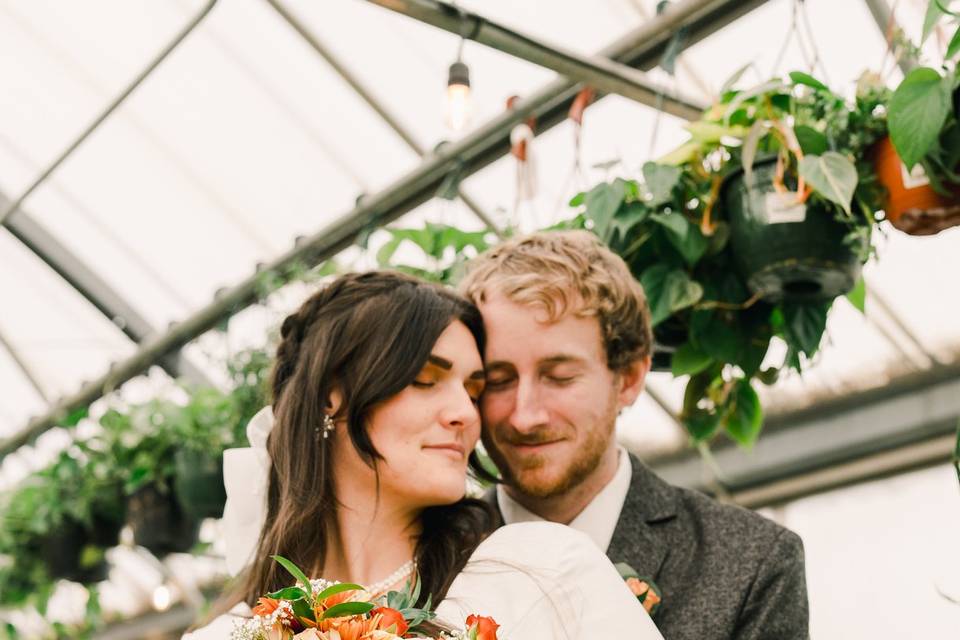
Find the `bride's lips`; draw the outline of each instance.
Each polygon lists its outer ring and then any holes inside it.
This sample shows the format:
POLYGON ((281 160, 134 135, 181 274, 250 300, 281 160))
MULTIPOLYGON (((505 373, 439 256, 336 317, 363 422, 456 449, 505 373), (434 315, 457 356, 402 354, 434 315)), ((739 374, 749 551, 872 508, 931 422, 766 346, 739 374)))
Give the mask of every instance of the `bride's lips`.
POLYGON ((465 456, 465 449, 460 443, 444 443, 446 444, 424 445, 422 448, 429 451, 434 451, 446 455, 459 461, 463 460, 465 456))

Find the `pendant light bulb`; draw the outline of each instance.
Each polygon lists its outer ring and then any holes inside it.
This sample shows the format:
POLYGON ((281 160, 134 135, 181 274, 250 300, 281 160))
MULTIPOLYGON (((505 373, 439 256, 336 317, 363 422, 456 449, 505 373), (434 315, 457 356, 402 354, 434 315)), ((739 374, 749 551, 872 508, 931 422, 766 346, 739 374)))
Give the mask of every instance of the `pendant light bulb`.
POLYGON ((446 118, 447 126, 454 131, 462 131, 470 121, 471 111, 471 103, 469 69, 466 64, 458 60, 450 66, 449 71, 446 95, 446 118))

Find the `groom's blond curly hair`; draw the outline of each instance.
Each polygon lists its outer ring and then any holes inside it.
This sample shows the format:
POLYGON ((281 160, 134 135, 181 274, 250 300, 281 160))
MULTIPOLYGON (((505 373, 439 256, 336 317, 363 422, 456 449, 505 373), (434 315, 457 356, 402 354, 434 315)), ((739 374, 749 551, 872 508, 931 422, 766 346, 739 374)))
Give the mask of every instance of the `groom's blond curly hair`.
POLYGON ((460 291, 479 306, 491 295, 498 293, 515 303, 537 307, 545 311, 550 322, 554 322, 571 313, 579 317, 596 316, 600 323, 608 367, 615 372, 651 354, 653 340, 649 307, 643 289, 630 272, 623 260, 587 231, 554 231, 537 233, 509 240, 490 249, 471 261, 459 286, 460 291))

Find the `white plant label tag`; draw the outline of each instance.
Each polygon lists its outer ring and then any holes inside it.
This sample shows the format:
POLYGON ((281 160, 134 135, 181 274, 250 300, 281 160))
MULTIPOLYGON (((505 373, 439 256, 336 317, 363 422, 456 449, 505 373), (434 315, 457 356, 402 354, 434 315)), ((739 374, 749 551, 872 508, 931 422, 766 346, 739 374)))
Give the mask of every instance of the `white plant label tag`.
POLYGON ((798 202, 798 192, 789 191, 781 193, 775 191, 765 194, 765 205, 767 224, 795 223, 804 222, 806 215, 806 204, 798 202))
POLYGON ((905 164, 900 162, 902 182, 905 189, 913 189, 929 185, 930 181, 921 164, 916 164, 912 171, 908 171, 905 164))

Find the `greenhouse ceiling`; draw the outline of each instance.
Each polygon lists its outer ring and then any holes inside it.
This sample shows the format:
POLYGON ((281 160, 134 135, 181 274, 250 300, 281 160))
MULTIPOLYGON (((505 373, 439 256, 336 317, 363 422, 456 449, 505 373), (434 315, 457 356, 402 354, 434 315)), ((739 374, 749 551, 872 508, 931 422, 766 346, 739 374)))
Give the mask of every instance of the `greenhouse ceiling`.
MULTIPOLYGON (((169 374, 216 382, 223 354, 266 340, 267 333, 298 300, 297 291, 258 303, 258 284, 269 269, 334 257, 353 268, 372 268, 384 225, 417 226, 428 220, 476 230, 513 224, 531 230, 570 216, 569 197, 606 176, 629 176, 685 139, 684 118, 711 102, 726 79, 743 66, 755 82, 799 68, 849 92, 865 69, 880 72, 891 86, 901 78, 885 37, 895 23, 915 38, 923 19, 924 2, 868 0, 677 0, 658 15, 656 0, 458 2, 459 11, 432 11, 439 3, 339 0, 323 2, 258 0, 69 3, 0 1, 0 73, 7 83, 0 109, 0 243, 5 268, 0 271, 0 438, 7 454, 53 425, 58 411, 87 405, 112 389, 134 399, 167 384, 169 374), (473 108, 469 126, 455 134, 445 124, 444 101, 448 67, 460 53, 470 68, 473 108), (520 202, 515 158, 509 154, 511 131, 532 116, 537 195, 520 202), (580 132, 566 113, 585 79, 606 94, 587 109, 580 132), (669 50, 681 51, 673 75, 657 67, 669 50)), ((957 230, 919 239, 891 231, 876 239, 878 257, 866 267, 866 315, 841 300, 829 317, 828 345, 805 375, 786 378, 762 395, 772 417, 766 465, 740 484, 774 480, 771 467, 806 470, 923 442, 928 448, 891 464, 909 465, 946 457, 949 419, 960 414, 960 343, 957 230), (852 425, 841 448, 812 435, 837 432, 836 423, 852 425)), ((667 459, 678 479, 694 484, 699 478, 682 456, 687 442, 676 422, 684 385, 666 373, 655 373, 646 395, 620 422, 624 442, 649 457, 667 459)), ((12 482, 43 458, 19 452, 4 459, 2 479, 12 482)), ((718 461, 732 475, 757 462, 739 451, 719 452, 718 461)), ((38 439, 38 450, 56 448, 64 435, 57 429, 38 439)))

